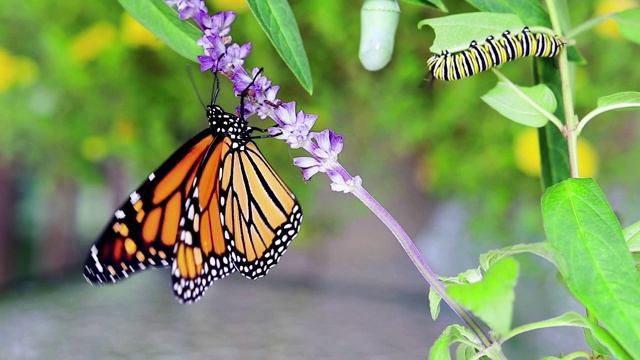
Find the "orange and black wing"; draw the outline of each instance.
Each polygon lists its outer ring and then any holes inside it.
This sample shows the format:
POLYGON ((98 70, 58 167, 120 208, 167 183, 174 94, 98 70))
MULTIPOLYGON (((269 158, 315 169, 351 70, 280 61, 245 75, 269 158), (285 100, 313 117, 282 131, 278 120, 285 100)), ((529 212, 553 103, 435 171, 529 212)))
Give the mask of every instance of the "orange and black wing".
MULTIPOLYGON (((254 279, 264 276, 279 260, 294 237, 298 234, 302 219, 301 207, 293 194, 275 172, 261 153, 254 142, 249 140, 246 144, 228 152, 223 156, 220 177, 220 208, 224 234, 231 257, 236 269, 246 277, 254 279)), ((225 138, 225 147, 232 148, 231 140, 225 138)))
POLYGON ((144 182, 115 213, 112 219, 98 240, 91 248, 85 264, 84 276, 91 283, 98 284, 108 282, 114 282, 127 277, 133 272, 150 267, 167 267, 173 262, 180 221, 186 196, 191 191, 196 173, 213 140, 210 129, 205 129, 181 147, 144 182))
POLYGON ((230 150, 225 136, 218 135, 207 152, 193 180, 193 185, 185 201, 182 215, 179 224, 179 234, 175 248, 175 258, 172 265, 172 276, 174 293, 181 302, 191 303, 197 301, 204 293, 213 281, 225 277, 236 270, 230 258, 226 239, 223 232, 220 191, 220 175, 221 161, 230 150))

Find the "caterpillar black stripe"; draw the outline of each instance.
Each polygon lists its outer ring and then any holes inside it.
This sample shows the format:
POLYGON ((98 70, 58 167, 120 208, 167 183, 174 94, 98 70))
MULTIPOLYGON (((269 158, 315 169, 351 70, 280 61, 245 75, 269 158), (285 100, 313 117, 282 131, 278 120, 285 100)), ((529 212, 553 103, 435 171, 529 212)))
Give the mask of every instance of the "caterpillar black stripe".
POLYGON ((496 39, 492 36, 487 37, 486 42, 479 45, 476 41, 472 41, 468 49, 457 53, 451 53, 444 51, 439 55, 434 55, 426 61, 430 72, 434 78, 446 81, 458 80, 478 73, 512 60, 527 56, 546 57, 554 57, 558 55, 565 45, 561 37, 538 33, 532 33, 529 28, 525 27, 522 32, 512 35, 509 31, 505 31, 500 38, 496 39))

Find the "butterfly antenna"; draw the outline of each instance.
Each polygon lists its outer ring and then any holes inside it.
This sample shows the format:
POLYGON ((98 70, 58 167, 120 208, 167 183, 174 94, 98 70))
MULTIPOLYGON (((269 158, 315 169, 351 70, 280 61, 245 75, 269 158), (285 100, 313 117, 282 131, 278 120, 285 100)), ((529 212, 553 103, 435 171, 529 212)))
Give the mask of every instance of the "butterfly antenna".
POLYGON ((247 86, 241 93, 240 98, 241 96, 240 107, 240 118, 244 120, 245 119, 244 114, 244 101, 248 94, 248 92, 251 86, 253 86, 257 78, 262 72, 265 68, 260 68, 252 80, 247 86))
POLYGON ((198 92, 196 84, 192 74, 192 68, 191 64, 187 64, 185 68, 186 68, 187 74, 191 83, 192 87, 196 93, 197 97, 201 104, 204 109, 206 109, 206 107, 199 92, 198 92))
POLYGON ((214 82, 212 90, 212 95, 211 104, 215 104, 217 99, 218 94, 220 90, 219 78, 217 72, 218 71, 214 72, 214 82))

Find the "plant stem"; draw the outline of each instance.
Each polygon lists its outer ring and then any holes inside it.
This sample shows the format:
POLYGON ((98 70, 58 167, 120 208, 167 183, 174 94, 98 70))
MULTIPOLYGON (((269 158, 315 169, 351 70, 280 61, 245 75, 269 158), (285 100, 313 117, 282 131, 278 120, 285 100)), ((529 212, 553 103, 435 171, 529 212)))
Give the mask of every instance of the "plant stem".
MULTIPOLYGON (((579 177, 577 147, 578 121, 574 111, 573 98, 568 59, 566 50, 560 52, 558 66, 560 75, 565 117, 565 125, 563 135, 567 138, 570 173, 571 177, 575 178, 579 177)), ((552 0, 546 0, 547 7, 552 25, 554 31, 558 34, 562 35, 562 30, 560 26, 560 21, 557 9, 556 1, 552 0)))
POLYGON ((383 222, 396 238, 418 270, 425 279, 434 290, 442 299, 469 327, 477 336, 485 347, 491 347, 491 342, 490 337, 484 331, 478 322, 469 311, 456 301, 446 292, 446 288, 443 283, 438 280, 436 275, 429 266, 407 234, 392 216, 361 186, 359 185, 351 192, 361 201, 383 222))

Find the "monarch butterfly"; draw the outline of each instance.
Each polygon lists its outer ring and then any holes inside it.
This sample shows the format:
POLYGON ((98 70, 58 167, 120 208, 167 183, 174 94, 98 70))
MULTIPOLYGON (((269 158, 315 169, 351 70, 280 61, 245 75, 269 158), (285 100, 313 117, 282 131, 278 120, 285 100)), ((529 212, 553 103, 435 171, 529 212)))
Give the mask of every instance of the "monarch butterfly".
POLYGON ((546 57, 556 57, 565 45, 560 37, 539 33, 532 33, 529 28, 525 27, 522 32, 512 35, 509 31, 505 31, 500 38, 496 39, 492 36, 487 37, 486 42, 479 45, 476 41, 472 41, 468 49, 457 53, 452 54, 446 51, 439 55, 433 55, 427 61, 428 68, 434 78, 447 81, 458 80, 492 68, 506 62, 527 56, 546 57))
POLYGON ((278 261, 300 229, 302 218, 301 207, 293 194, 270 166, 255 144, 251 135, 254 130, 244 118, 244 100, 252 83, 241 93, 240 116, 228 113, 215 103, 219 89, 219 81, 216 73, 215 78, 216 89, 211 102, 206 108, 209 126, 186 143, 173 154, 134 191, 115 214, 98 240, 91 248, 85 264, 84 277, 93 284, 118 281, 137 271, 152 267, 171 267, 173 290, 179 301, 189 303, 199 300, 211 283, 232 273, 237 270, 247 278, 255 279, 264 276, 278 261))

